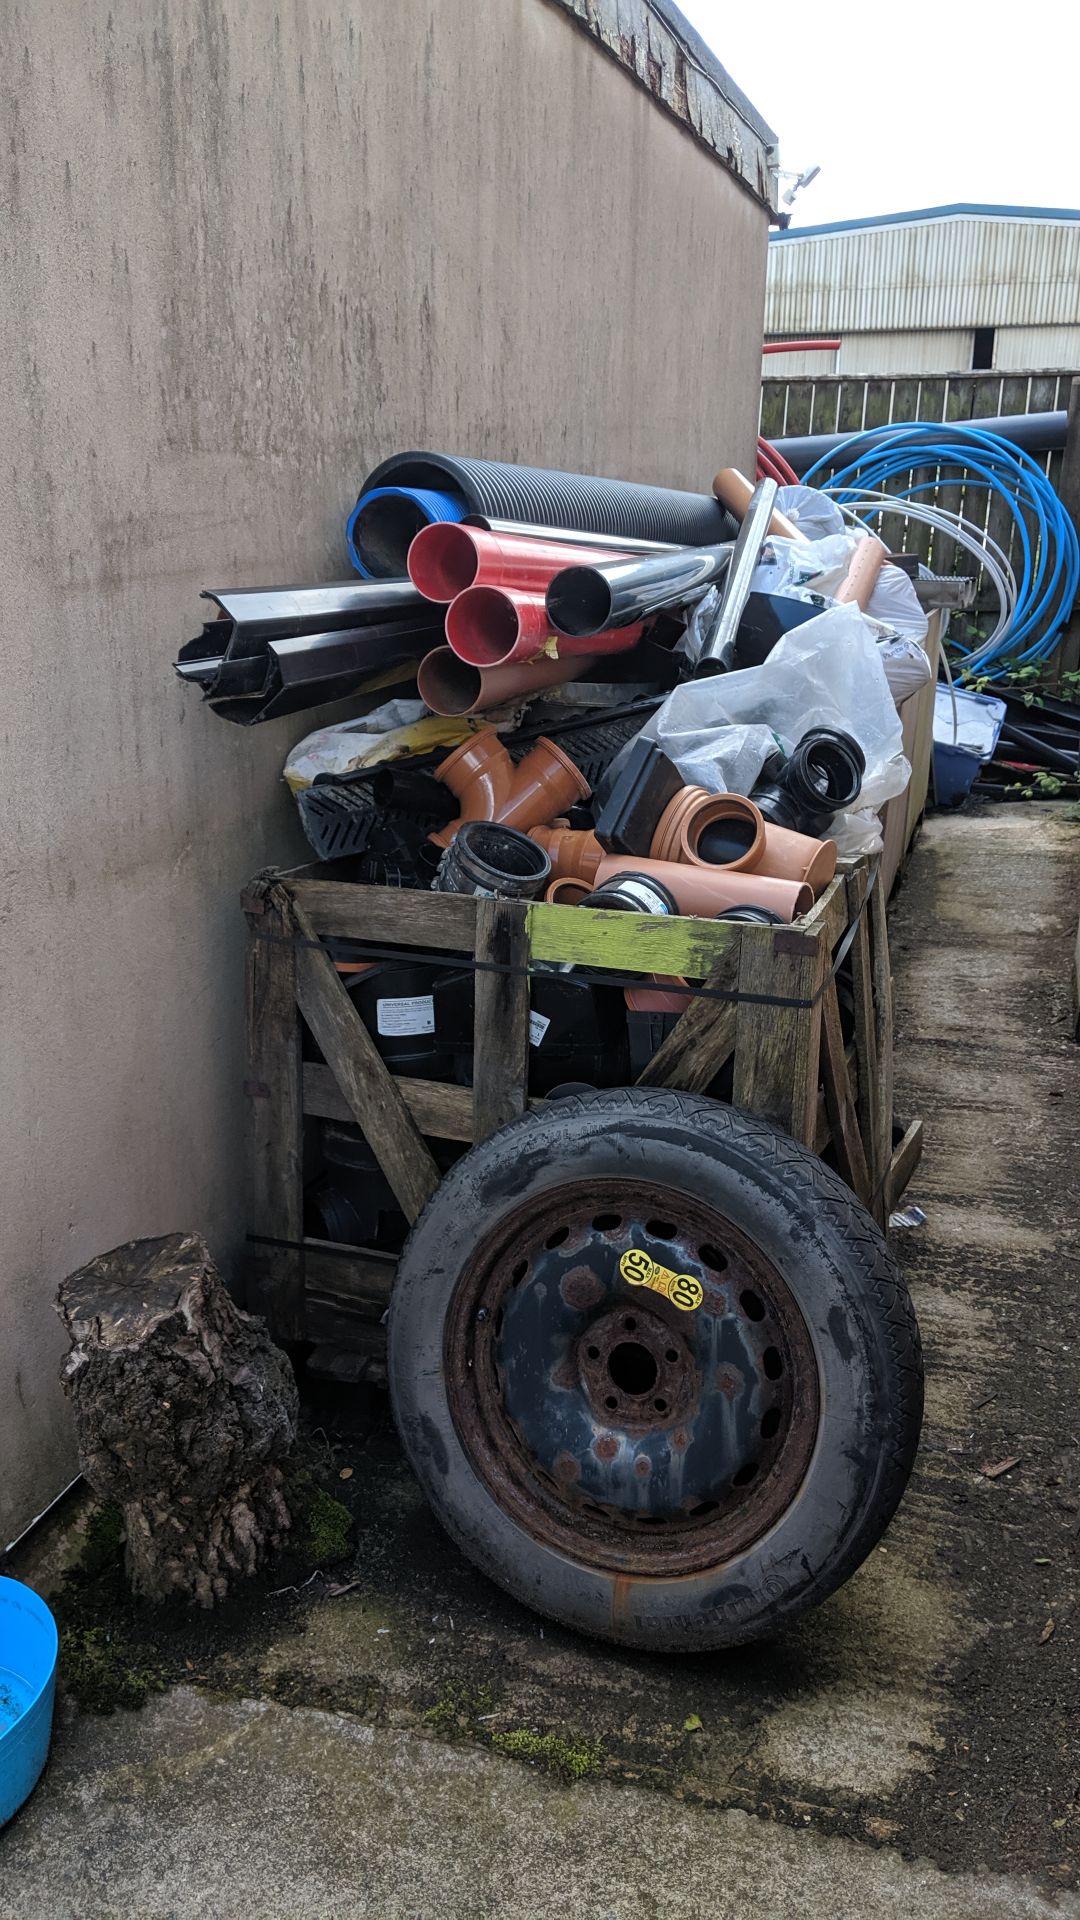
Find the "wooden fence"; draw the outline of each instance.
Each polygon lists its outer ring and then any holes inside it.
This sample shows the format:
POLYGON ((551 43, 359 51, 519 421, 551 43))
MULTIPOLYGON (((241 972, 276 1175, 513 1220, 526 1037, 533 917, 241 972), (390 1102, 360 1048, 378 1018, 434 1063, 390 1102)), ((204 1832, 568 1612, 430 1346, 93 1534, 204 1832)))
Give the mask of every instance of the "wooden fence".
MULTIPOLYGON (((760 432, 769 440, 813 434, 852 433, 904 421, 973 422, 1003 415, 1067 410, 1074 371, 1060 370, 1027 374, 969 373, 949 376, 887 377, 829 375, 793 378, 765 376, 762 386, 760 432)), ((1001 544, 1015 570, 1020 571, 1020 536, 1008 504, 985 491, 966 486, 961 468, 913 468, 903 483, 929 487, 918 498, 964 515, 1001 544)), ((966 552, 930 528, 889 517, 882 533, 894 550, 914 553, 937 574, 971 574, 974 562, 966 552)), ((953 617, 952 629, 958 637, 986 632, 996 600, 989 583, 980 577, 974 614, 953 617)), ((1033 455, 1056 488, 1060 487, 1064 455, 1061 449, 1033 455)), ((1074 665, 1079 641, 1074 618, 1069 641, 1056 657, 1058 673, 1074 665)))

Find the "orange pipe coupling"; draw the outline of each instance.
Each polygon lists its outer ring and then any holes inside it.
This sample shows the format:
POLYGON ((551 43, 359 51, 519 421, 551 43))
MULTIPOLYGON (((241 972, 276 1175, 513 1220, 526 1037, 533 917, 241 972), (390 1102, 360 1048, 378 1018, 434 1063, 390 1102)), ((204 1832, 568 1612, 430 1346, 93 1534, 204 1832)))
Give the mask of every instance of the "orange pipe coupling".
POLYGON ((465 740, 440 765, 435 775, 460 800, 459 818, 430 836, 432 843, 448 847, 463 820, 495 821, 522 831, 556 818, 575 802, 588 799, 592 789, 579 770, 554 742, 541 737, 523 760, 516 764, 492 728, 485 728, 465 740))
POLYGON ((766 821, 750 798, 732 793, 717 795, 689 786, 676 795, 662 814, 651 844, 652 857, 716 868, 732 874, 744 872, 794 881, 810 886, 816 898, 836 872, 837 852, 835 842, 805 836, 766 821), (723 827, 723 856, 703 854, 700 846, 708 828, 723 827))

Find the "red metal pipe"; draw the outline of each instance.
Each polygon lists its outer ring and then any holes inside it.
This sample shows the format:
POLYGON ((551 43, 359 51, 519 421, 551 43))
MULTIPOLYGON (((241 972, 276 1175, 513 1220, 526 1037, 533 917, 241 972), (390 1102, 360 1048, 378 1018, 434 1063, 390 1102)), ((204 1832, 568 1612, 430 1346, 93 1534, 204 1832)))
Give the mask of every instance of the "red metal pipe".
POLYGON ((790 352, 838 351, 843 343, 839 337, 830 339, 804 340, 773 342, 764 343, 762 349, 763 355, 769 355, 790 352))
MULTIPOLYGON (((554 576, 565 567, 597 564, 597 547, 492 532, 452 522, 434 522, 417 533, 408 551, 408 571, 414 587, 430 600, 447 604, 471 586, 505 587, 528 592, 542 592, 554 576)), ((604 551, 604 562, 628 557, 624 552, 604 551)))
POLYGON ((447 640, 458 658, 479 668, 496 667, 552 656, 552 642, 557 657, 627 651, 639 642, 643 629, 643 623, 577 639, 553 632, 544 595, 486 586, 473 586, 460 593, 449 606, 446 621, 447 640))

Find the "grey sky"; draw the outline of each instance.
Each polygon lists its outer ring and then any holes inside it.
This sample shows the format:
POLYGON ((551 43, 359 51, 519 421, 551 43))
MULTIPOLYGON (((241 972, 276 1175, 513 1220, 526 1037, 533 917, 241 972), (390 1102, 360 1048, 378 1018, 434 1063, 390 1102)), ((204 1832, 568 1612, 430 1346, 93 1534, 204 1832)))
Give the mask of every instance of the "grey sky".
POLYGON ((792 224, 806 224, 959 201, 1080 207, 1080 101, 1075 90, 1080 54, 1080 13, 1075 0, 984 1, 912 0, 898 8, 836 4, 771 9, 731 5, 730 0, 677 0, 682 10, 780 137, 784 166, 800 170, 819 162, 823 173, 796 201, 792 224))

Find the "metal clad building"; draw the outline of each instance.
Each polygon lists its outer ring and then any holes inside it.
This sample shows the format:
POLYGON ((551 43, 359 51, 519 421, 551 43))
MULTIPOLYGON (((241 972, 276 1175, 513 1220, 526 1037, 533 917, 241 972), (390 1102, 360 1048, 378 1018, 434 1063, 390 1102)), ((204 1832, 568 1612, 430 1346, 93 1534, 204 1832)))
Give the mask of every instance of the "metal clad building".
POLYGON ((958 205, 781 232, 770 237, 765 338, 775 340, 838 336, 842 344, 836 352, 770 356, 767 372, 786 377, 827 373, 936 374, 979 370, 1022 371, 1080 366, 1080 211, 958 205))

